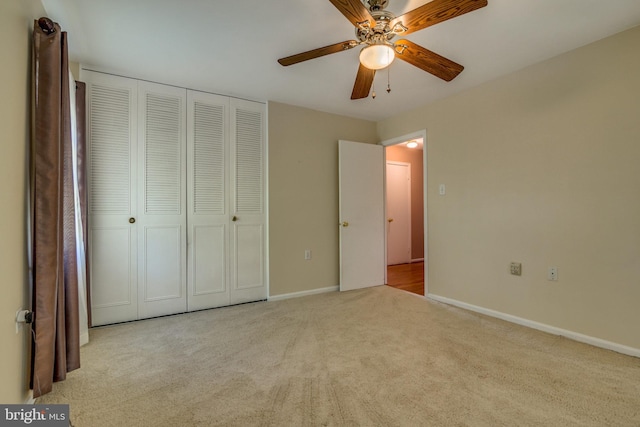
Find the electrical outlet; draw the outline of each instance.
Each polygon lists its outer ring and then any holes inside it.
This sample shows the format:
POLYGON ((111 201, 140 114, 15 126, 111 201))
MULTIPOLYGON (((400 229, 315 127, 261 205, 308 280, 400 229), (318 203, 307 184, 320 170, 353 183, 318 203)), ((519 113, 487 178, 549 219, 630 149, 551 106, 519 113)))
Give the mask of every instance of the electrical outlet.
POLYGON ((304 259, 307 260, 311 260, 312 256, 311 250, 309 249, 308 249, 304 251, 304 259))
POLYGON ((518 262, 511 262, 510 267, 510 274, 514 275, 521 276, 522 272, 522 264, 518 262))
POLYGON ((548 268, 548 275, 547 279, 550 281, 557 281, 558 279, 558 268, 553 266, 548 268))

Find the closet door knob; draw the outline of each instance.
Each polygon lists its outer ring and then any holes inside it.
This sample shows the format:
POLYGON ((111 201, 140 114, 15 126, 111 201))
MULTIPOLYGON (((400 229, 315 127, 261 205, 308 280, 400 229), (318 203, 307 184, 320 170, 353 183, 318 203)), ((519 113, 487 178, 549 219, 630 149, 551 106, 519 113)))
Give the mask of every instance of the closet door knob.
POLYGON ((131 217, 130 219, 129 217, 129 223, 133 224, 134 223, 136 222, 135 218, 131 217))
POLYGON ((232 218, 232 222, 233 220, 234 222, 238 220, 239 219, 235 216, 233 216, 232 218))

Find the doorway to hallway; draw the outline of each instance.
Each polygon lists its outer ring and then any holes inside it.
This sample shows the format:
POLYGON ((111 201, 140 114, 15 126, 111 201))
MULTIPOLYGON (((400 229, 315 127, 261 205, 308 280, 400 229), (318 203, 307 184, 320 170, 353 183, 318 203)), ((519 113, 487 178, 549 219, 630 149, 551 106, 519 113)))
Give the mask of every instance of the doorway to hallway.
POLYGON ((424 296, 429 291, 426 282, 425 266, 427 265, 426 222, 426 151, 423 144, 426 139, 426 130, 397 138, 381 143, 385 145, 386 175, 385 186, 386 232, 386 267, 387 285, 424 296), (406 184, 402 184, 403 179, 406 184))

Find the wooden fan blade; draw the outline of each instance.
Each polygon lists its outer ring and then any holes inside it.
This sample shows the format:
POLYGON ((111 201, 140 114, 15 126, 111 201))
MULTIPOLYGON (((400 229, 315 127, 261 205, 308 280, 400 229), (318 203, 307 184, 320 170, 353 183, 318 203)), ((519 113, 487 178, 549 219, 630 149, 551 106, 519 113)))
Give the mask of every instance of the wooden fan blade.
POLYGON ((432 0, 432 1, 405 14, 396 18, 391 23, 392 26, 401 21, 408 30, 402 33, 403 36, 411 33, 481 8, 488 5, 488 0, 432 0))
POLYGON ((372 27, 375 26, 375 21, 368 10, 360 0, 328 0, 334 5, 354 26, 358 26, 358 23, 368 21, 372 27))
POLYGON ((353 89, 351 97, 352 100, 356 99, 360 99, 368 97, 374 78, 375 74, 375 70, 369 69, 360 64, 353 89))
POLYGON ((401 54, 397 52, 396 58, 403 60, 446 81, 452 81, 465 67, 424 48, 408 40, 401 40, 396 42, 396 46, 403 45, 407 47, 401 54))
POLYGON ((351 49, 359 44, 356 40, 351 40, 319 48, 280 59, 278 61, 281 65, 286 66, 327 55, 351 49))

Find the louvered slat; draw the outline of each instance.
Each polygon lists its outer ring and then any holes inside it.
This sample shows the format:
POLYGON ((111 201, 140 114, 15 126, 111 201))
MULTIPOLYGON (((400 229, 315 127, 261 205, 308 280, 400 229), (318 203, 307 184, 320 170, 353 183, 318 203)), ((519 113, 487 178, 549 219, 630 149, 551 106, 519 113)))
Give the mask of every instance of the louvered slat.
POLYGON ((262 203, 263 173, 262 142, 263 116, 259 112, 237 109, 236 115, 236 211, 247 213, 262 213, 262 203))
POLYGON ((218 105, 211 105, 200 102, 195 102, 194 109, 194 145, 193 149, 194 181, 193 195, 194 201, 194 212, 201 214, 225 214, 225 143, 224 125, 225 115, 224 106, 218 105))
POLYGON ((146 104, 145 149, 145 212, 152 214, 179 214, 181 209, 180 202, 180 193, 181 171, 180 164, 182 128, 181 123, 181 99, 171 96, 148 93, 145 98, 146 104))
POLYGON ((91 182, 90 203, 92 213, 107 214, 128 214, 130 210, 130 190, 131 186, 130 177, 130 92, 126 89, 120 89, 93 84, 91 88, 90 108, 91 172, 90 178, 91 182))

